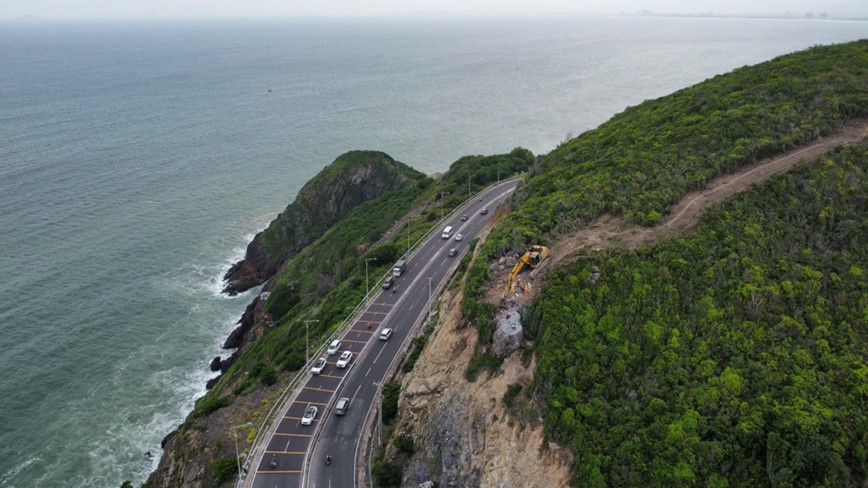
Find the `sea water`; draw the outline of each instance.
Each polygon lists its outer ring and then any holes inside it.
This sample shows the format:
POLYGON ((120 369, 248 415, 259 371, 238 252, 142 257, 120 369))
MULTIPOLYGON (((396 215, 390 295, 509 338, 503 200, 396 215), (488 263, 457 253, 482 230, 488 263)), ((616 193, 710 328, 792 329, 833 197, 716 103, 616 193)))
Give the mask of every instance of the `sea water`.
POLYGON ((633 105, 742 66, 815 45, 866 38, 868 24, 859 22, 774 20, 601 17, 596 18, 351 20, 200 22, 162 21, 98 23, 0 22, 0 487, 118 487, 126 478, 140 484, 155 467, 163 437, 180 424, 204 389, 211 357, 229 354, 219 348, 254 292, 231 298, 220 295, 221 277, 255 234, 292 200, 300 186, 340 154, 351 149, 379 149, 426 173, 444 170, 461 155, 502 153, 520 145, 540 154, 633 105))

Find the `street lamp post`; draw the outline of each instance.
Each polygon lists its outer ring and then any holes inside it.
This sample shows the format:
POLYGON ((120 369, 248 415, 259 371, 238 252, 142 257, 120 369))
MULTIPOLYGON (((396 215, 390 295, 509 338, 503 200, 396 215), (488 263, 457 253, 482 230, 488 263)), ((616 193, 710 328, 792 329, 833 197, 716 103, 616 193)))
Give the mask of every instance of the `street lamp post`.
POLYGON ((428 277, 429 299, 428 297, 429 303, 429 315, 430 315, 432 307, 432 288, 431 290, 432 282, 432 277, 428 277))
POLYGON ((383 384, 378 382, 373 382, 374 385, 377 389, 375 394, 377 399, 378 405, 378 418, 376 427, 378 439, 378 447, 382 447, 382 421, 383 423, 382 408, 383 404, 382 399, 382 390, 383 384))
POLYGON ((448 192, 441 192, 441 199, 440 197, 441 203, 441 221, 443 218, 445 207, 445 202, 444 198, 450 193, 448 192))
POLYGON ((409 256, 410 248, 410 237, 411 239, 410 232, 410 224, 411 220, 414 220, 414 218, 408 218, 407 221, 407 235, 408 233, 407 240, 407 249, 406 256, 409 256))
POLYGON ((375 258, 367 258, 365 261, 366 281, 366 297, 370 290, 368 278, 368 262, 372 260, 375 260, 375 258))
POLYGON ((236 461, 237 465, 238 475, 238 481, 240 482, 242 476, 240 460, 240 455, 238 450, 237 433, 237 429, 243 427, 251 428, 253 426, 252 422, 246 422, 248 423, 238 425, 233 427, 233 433, 235 444, 236 461))
POLYGON ((311 319, 309 320, 305 320, 306 332, 306 341, 305 356, 306 360, 305 364, 309 363, 309 324, 310 322, 319 323, 320 321, 316 319, 311 319))

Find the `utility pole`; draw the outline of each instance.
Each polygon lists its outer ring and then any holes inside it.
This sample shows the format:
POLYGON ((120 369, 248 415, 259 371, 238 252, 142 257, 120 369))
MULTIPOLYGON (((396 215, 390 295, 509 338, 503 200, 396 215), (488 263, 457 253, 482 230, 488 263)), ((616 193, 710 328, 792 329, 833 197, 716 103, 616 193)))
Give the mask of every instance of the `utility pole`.
POLYGON ((410 224, 411 220, 415 220, 412 218, 408 218, 407 221, 407 251, 405 256, 409 256, 410 248, 410 237, 411 239, 410 232, 410 224))
POLYGON ((318 323, 321 321, 316 319, 315 319, 311 319, 309 320, 305 320, 306 334, 306 339, 305 356, 306 360, 305 364, 309 363, 309 323, 311 322, 318 323))
POLYGON ((238 474, 237 482, 240 483, 242 478, 242 474, 240 460, 240 456, 238 448, 237 435, 237 429, 243 427, 251 428, 253 426, 252 422, 247 422, 244 424, 240 424, 233 427, 233 434, 235 446, 236 459, 238 474))
POLYGON ((441 196, 440 200, 441 208, 441 221, 443 218, 445 207, 445 199, 444 201, 445 196, 449 194, 449 192, 442 192, 441 190, 441 196))
POLYGON ((375 260, 375 258, 367 258, 365 261, 366 281, 366 297, 370 290, 368 279, 368 262, 372 260, 375 260))

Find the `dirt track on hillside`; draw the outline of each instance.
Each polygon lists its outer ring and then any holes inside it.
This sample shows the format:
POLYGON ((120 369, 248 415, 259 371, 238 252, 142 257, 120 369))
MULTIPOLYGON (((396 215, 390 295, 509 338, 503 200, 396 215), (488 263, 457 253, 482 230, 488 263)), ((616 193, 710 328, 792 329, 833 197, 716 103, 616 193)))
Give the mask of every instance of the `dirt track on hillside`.
POLYGON ((835 135, 819 139, 811 144, 762 161, 734 173, 719 177, 708 183, 705 189, 689 193, 674 206, 672 211, 661 224, 648 228, 626 224, 622 219, 607 215, 602 216, 590 225, 562 238, 552 246, 552 261, 549 266, 561 261, 574 259, 587 252, 586 248, 594 250, 618 247, 631 250, 643 245, 653 244, 664 238, 681 236, 694 229, 702 212, 710 206, 765 180, 775 174, 789 170, 802 163, 814 160, 822 154, 842 144, 854 144, 868 137, 868 121, 860 121, 846 127, 835 135))

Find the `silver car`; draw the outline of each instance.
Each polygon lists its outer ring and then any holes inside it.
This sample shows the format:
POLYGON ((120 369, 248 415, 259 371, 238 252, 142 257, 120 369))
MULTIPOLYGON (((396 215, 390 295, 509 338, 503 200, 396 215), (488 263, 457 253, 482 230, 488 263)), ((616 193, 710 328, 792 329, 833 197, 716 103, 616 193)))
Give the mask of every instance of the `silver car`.
POLYGON ((347 367, 352 358, 352 352, 347 350, 342 353, 337 362, 335 367, 342 369, 347 367))
POLYGON ((311 369, 312 374, 317 375, 319 375, 324 369, 326 367, 327 361, 325 357, 320 357, 311 369))
POLYGON ((306 408, 304 413, 301 419, 301 425, 311 425, 317 414, 318 410, 316 406, 312 405, 308 405, 306 408))

